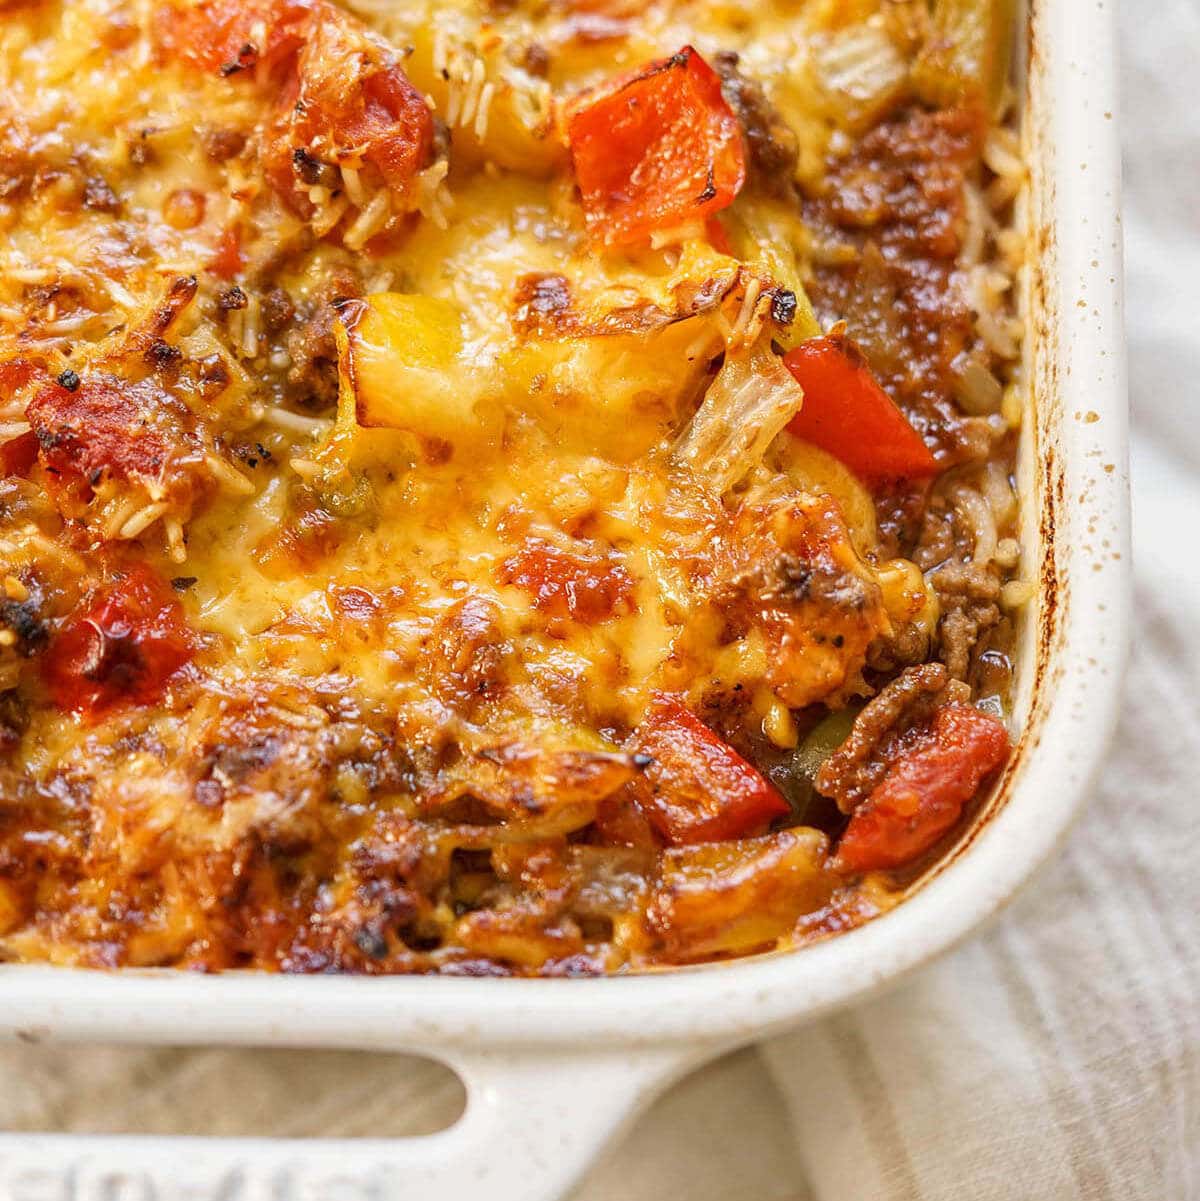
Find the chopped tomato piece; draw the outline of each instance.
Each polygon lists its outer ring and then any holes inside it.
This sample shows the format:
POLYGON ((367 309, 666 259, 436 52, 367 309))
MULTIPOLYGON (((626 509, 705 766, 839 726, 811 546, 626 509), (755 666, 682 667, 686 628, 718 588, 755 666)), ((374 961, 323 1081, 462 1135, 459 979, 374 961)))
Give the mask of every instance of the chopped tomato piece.
MULTIPOLYGON (((23 476, 27 474, 36 458, 38 443, 33 433, 26 433, 0 443, 0 476, 23 476)), ((19 390, 45 374, 40 367, 26 359, 13 358, 0 362, 0 402, 11 403, 19 390)))
POLYGON ((11 401, 18 390, 40 375, 44 374, 43 369, 31 361, 21 358, 12 358, 0 362, 0 399, 11 401))
POLYGON ((200 4, 184 7, 164 4, 157 13, 157 34, 159 45, 169 54, 201 69, 229 76, 262 64, 270 71, 288 60, 303 44, 306 23, 311 17, 314 5, 310 0, 204 0, 200 4))
POLYGON ((521 589, 531 596, 535 608, 553 617, 568 618, 588 624, 604 621, 620 612, 629 612, 632 607, 633 580, 621 564, 575 555, 539 540, 529 539, 521 551, 505 560, 500 566, 499 575, 501 582, 521 589))
MULTIPOLYGON (((384 44, 367 36, 361 24, 326 0, 205 0, 196 7, 164 10, 158 39, 168 52, 200 68, 230 75, 260 65, 273 74, 276 98, 264 160, 273 187, 302 210, 312 186, 340 187, 336 164, 374 165, 387 188, 403 192, 430 159, 434 125, 429 107, 384 44)), ((239 252, 226 233, 212 269, 228 279, 240 269, 239 252)))
POLYGON ((950 704, 939 708, 924 738, 895 761, 884 778, 850 820, 837 849, 838 861, 847 870, 860 871, 894 868, 907 864, 929 850, 959 819, 966 803, 973 797, 984 779, 1006 761, 1011 747, 1006 729, 998 720, 967 704, 950 704))
POLYGON ((710 216, 731 204, 746 180, 745 151, 739 122, 723 96, 719 77, 690 45, 676 53, 575 99, 566 116, 567 135, 589 232, 611 245, 644 241, 651 233, 710 216))
POLYGON ((634 750, 650 757, 638 799, 652 825, 665 840, 674 845, 735 839, 762 832, 771 820, 791 812, 787 801, 756 769, 676 699, 665 694, 658 696, 634 738, 634 750))
POLYGON ((107 376, 74 377, 70 388, 57 381, 44 386, 27 405, 26 414, 39 443, 41 459, 56 492, 84 502, 90 499, 92 487, 106 474, 125 480, 137 473, 147 477, 160 477, 169 455, 169 443, 151 424, 171 401, 151 381, 131 382, 107 376))
POLYGON ((293 130, 300 145, 349 149, 377 167, 389 187, 403 189, 428 159, 434 126, 428 104, 396 64, 383 54, 375 62, 367 58, 345 22, 322 21, 300 57, 300 114, 297 110, 293 130))
POLYGON ((26 433, 0 444, 0 476, 23 476, 27 475, 37 457, 38 445, 36 437, 31 433, 26 433))
POLYGON ((167 584, 145 565, 139 565, 93 592, 80 609, 70 616, 51 643, 42 661, 43 678, 57 706, 90 720, 123 705, 146 705, 158 702, 171 678, 188 662, 194 651, 194 641, 179 604, 167 584))
POLYGON ((425 98, 413 87, 394 58, 379 44, 366 38, 359 25, 330 6, 322 7, 297 61, 295 81, 280 97, 277 119, 268 145, 266 168, 275 188, 303 208, 309 188, 338 180, 332 166, 345 162, 357 167, 365 163, 373 165, 389 190, 405 192, 432 154, 433 118, 425 98))
POLYGON ((229 226, 222 233, 218 240, 216 250, 209 264, 210 270, 220 277, 227 280, 232 279, 242 271, 245 265, 245 257, 241 248, 240 232, 236 226, 229 226))
POLYGON ((834 455, 873 488, 891 481, 925 478, 940 470, 928 447, 876 380, 856 347, 843 336, 833 334, 805 341, 786 354, 783 361, 804 391, 803 408, 789 425, 790 432, 834 455))

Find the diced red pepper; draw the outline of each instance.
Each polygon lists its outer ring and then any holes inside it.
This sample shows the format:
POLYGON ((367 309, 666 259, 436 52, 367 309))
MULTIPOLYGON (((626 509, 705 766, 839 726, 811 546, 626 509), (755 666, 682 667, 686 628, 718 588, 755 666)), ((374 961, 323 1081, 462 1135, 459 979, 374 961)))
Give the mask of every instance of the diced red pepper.
POLYGON ((42 676, 56 706, 91 720, 122 706, 152 704, 160 700, 171 678, 189 661, 194 652, 194 638, 186 624, 182 609, 168 585, 145 565, 138 565, 94 591, 56 634, 42 659, 42 676))
POLYGON ((571 619, 587 624, 594 624, 608 619, 620 612, 629 612, 632 607, 633 580, 619 563, 575 555, 537 539, 529 539, 520 551, 503 561, 499 570, 499 581, 521 589, 532 596, 534 607, 550 616, 571 619))
POLYGON ((805 341, 786 354, 783 361, 804 391, 803 407, 789 425, 790 432, 834 455, 873 489, 892 481, 918 479, 936 475, 939 467, 928 447, 876 380, 858 350, 846 337, 834 334, 805 341))
POLYGON ((923 855, 958 821, 967 802, 974 796, 984 779, 1006 761, 1011 747, 1006 729, 997 719, 968 704, 950 704, 939 708, 924 738, 896 760, 883 780, 851 818, 836 851, 841 867, 856 872, 900 867, 923 855))
POLYGON ((633 749, 653 759, 645 768, 645 789, 639 790, 639 801, 654 828, 670 844, 677 845, 734 839, 763 832, 772 820, 791 812, 785 798, 748 762, 674 697, 659 694, 635 736, 633 749))
POLYGON ((675 54, 576 98, 567 113, 566 130, 589 232, 612 246, 644 241, 655 231, 706 218, 732 203, 746 179, 745 150, 739 121, 722 95, 720 78, 690 45, 675 54))

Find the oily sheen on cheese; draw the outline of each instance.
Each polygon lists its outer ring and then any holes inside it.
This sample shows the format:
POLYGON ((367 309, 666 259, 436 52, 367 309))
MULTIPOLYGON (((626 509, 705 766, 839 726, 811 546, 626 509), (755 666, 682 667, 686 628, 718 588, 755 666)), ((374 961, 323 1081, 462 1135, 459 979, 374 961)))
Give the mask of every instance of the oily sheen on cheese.
POLYGON ((1019 333, 1004 275, 1016 267, 1019 176, 1005 174, 1002 57, 946 6, 904 2, 446 4, 327 0, 9 0, 0 19, 0 960, 301 971, 579 974, 640 970, 805 943, 885 911, 961 822, 1008 747, 1002 724, 1019 561, 1011 477, 1019 333), (882 475, 843 447, 899 430, 882 475))

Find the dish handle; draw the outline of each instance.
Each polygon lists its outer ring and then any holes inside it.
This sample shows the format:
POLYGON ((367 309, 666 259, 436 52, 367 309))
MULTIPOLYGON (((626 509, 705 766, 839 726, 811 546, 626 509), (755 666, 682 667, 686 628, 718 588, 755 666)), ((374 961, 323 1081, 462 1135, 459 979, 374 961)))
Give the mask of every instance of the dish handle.
POLYGON ((450 1201, 485 1195, 492 1201, 560 1201, 608 1142, 673 1080, 720 1049, 691 1045, 583 1053, 546 1050, 438 1055, 465 1081, 468 1105, 456 1124, 435 1134, 396 1139, 290 1139, 128 1135, 0 1134, 0 1197, 7 1201, 450 1201))

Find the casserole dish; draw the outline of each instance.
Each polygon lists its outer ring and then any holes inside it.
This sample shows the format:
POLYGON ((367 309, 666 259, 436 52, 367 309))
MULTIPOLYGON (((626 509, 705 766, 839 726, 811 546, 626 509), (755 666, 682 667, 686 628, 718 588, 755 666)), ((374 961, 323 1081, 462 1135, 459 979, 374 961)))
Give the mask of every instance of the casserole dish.
POLYGON ((1079 805, 1113 719, 1128 615, 1123 413, 1112 14, 1098 5, 1082 27, 1062 6, 1038 6, 1028 15, 1028 74, 1024 126, 1033 183, 1034 270, 1026 296, 1037 421, 1026 422, 1021 459, 1025 530, 1042 587, 1021 634, 1014 707, 1021 739, 995 797, 953 852, 897 911, 861 929, 797 953, 645 977, 587 980, 344 979, 125 973, 111 975, 24 966, 2 968, 0 1030, 27 1037, 385 1048, 438 1056, 465 1078, 471 1095, 464 1118, 449 1131, 408 1143, 317 1143, 5 1137, 0 1143, 0 1196, 454 1196, 485 1183, 497 1197, 548 1198, 560 1195, 604 1142, 668 1081, 703 1059, 859 998, 948 947, 1003 904, 1061 837, 1079 805))

